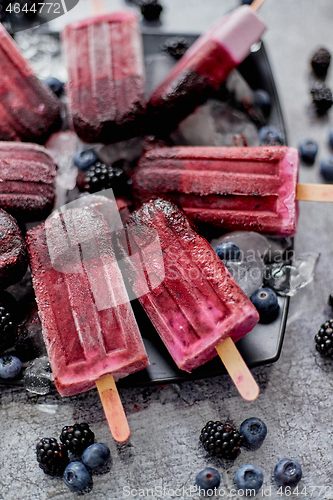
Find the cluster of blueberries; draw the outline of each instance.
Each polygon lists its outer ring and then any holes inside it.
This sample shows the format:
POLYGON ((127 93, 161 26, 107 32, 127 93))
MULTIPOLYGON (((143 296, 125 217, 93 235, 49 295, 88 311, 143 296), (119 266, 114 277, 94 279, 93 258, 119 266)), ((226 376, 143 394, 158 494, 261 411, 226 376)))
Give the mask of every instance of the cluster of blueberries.
MULTIPOLYGON (((262 445, 267 433, 267 427, 263 421, 256 417, 252 417, 245 420, 240 427, 240 433, 244 438, 244 446, 250 450, 256 450, 262 445)), ((302 470, 300 465, 295 459, 289 458, 284 458, 277 463, 274 470, 274 476, 276 483, 280 486, 294 487, 298 484, 302 477, 302 470)), ((238 468, 235 474, 234 479, 236 486, 241 491, 251 490, 256 492, 262 487, 264 477, 263 472, 258 466, 251 464, 244 464, 238 468)), ((215 468, 207 467, 199 472, 196 477, 196 486, 209 495, 220 486, 221 478, 219 473, 215 468)))
MULTIPOLYGON (((315 161, 316 156, 318 152, 318 145, 315 140, 309 139, 304 139, 299 145, 299 151, 300 157, 303 162, 308 165, 313 165, 315 161)), ((328 182, 333 182, 333 154, 330 154, 328 157, 324 158, 320 161, 320 173, 324 180, 328 182)), ((328 142, 331 149, 333 150, 333 128, 329 130, 328 138, 328 142)))

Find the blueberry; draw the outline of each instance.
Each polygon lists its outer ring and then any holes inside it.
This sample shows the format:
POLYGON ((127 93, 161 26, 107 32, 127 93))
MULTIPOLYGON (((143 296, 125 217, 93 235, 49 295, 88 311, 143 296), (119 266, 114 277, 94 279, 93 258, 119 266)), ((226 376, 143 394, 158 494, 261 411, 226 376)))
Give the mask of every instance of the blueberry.
POLYGON ((320 172, 325 181, 332 182, 333 180, 333 155, 331 155, 326 158, 322 159, 320 163, 320 172))
POLYGON ((62 95, 64 87, 64 84, 56 78, 52 77, 49 77, 43 80, 46 85, 53 91, 55 95, 59 97, 62 95))
POLYGON ((103 465, 109 460, 110 456, 110 452, 109 448, 105 444, 99 443, 94 443, 87 447, 84 451, 81 458, 84 464, 88 467, 92 469, 103 465))
POLYGON ((263 114, 266 118, 269 116, 271 109, 271 100, 270 96, 268 92, 262 89, 256 89, 254 93, 254 104, 261 110, 263 114))
POLYGON ((280 460, 275 467, 274 472, 274 477, 278 485, 283 486, 290 486, 292 487, 298 484, 302 477, 302 470, 300 464, 294 459, 285 458, 280 460))
POLYGON ((305 163, 309 165, 313 165, 315 159, 318 152, 318 145, 314 140, 308 139, 304 139, 299 145, 299 152, 301 160, 305 163))
POLYGON ((282 139, 280 134, 276 127, 272 126, 263 126, 259 131, 259 138, 262 146, 263 145, 281 145, 282 143, 282 139))
POLYGON ((63 474, 63 480, 66 485, 70 490, 75 491, 79 491, 84 489, 88 484, 90 480, 90 474, 85 465, 80 462, 72 462, 67 465, 63 474))
POLYGON ((22 367, 22 364, 20 360, 15 356, 11 355, 7 355, 0 358, 0 377, 5 379, 12 378, 16 377, 20 372, 22 367))
POLYGON ((261 487, 263 483, 263 474, 262 470, 258 467, 254 465, 250 464, 245 464, 238 468, 234 476, 234 480, 238 488, 242 490, 255 490, 256 493, 261 487))
POLYGON ((238 260, 240 256, 240 250, 238 246, 234 243, 230 241, 226 242, 224 242, 218 245, 216 249, 216 253, 221 260, 238 260))
POLYGON ((250 449, 254 450, 259 448, 264 440, 266 436, 267 432, 267 428, 264 422, 258 418, 252 417, 247 419, 241 424, 240 428, 240 432, 244 437, 244 446, 250 449))
POLYGON ((207 492, 210 490, 214 490, 214 488, 218 488, 220 484, 220 480, 221 480, 219 472, 215 469, 214 468, 206 467, 206 468, 199 472, 196 477, 196 486, 207 492))
POLYGON ((86 150, 77 151, 74 157, 73 161, 75 166, 76 166, 81 170, 83 171, 95 164, 98 159, 97 155, 93 149, 84 149, 86 150))
POLYGON ((330 147, 333 149, 333 128, 331 128, 329 132, 329 134, 328 138, 330 147))
POLYGON ((279 306, 277 296, 275 292, 270 288, 261 288, 257 290, 251 295, 250 299, 253 304, 256 308, 259 313, 260 317, 260 321, 264 323, 268 323, 274 320, 277 315, 279 310, 279 306))

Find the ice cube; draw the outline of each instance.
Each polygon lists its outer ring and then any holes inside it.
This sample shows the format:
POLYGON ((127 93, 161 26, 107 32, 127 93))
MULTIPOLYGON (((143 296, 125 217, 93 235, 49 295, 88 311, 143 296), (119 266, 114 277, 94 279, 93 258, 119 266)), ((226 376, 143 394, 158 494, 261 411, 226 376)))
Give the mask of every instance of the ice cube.
POLYGON ((223 261, 235 280, 239 285, 242 289, 245 294, 249 297, 257 290, 262 287, 265 269, 265 265, 260 257, 254 257, 250 254, 249 256, 240 261, 223 261))

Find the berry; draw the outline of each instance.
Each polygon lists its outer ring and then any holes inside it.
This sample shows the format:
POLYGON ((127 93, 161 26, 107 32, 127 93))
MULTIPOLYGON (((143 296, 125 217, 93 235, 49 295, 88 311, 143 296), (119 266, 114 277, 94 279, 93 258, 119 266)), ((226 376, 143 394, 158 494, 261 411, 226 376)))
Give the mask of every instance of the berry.
POLYGON ((328 50, 324 48, 321 48, 315 52, 311 60, 311 65, 315 74, 319 77, 321 78, 325 78, 326 77, 328 68, 330 64, 331 56, 328 50))
POLYGON ((87 447, 84 451, 81 458, 84 464, 88 467, 92 469, 103 465, 109 460, 110 456, 110 452, 109 448, 105 444, 99 443, 94 443, 87 447))
POLYGON ((249 449, 255 450, 259 448, 263 442, 266 436, 267 432, 267 428, 264 422, 258 418, 253 417, 247 419, 241 424, 240 428, 240 432, 244 437, 244 446, 249 449))
POLYGON ((279 305, 276 293, 271 288, 265 287, 267 288, 261 288, 257 290, 251 295, 250 299, 253 304, 256 308, 260 316, 260 322, 264 323, 268 323, 274 320, 278 313, 279 309, 279 305))
POLYGON ((129 189, 128 177, 121 167, 124 161, 120 160, 111 165, 107 165, 98 161, 87 170, 85 172, 83 178, 78 179, 77 183, 80 189, 93 193, 107 189, 112 188, 115 195, 125 194, 129 189))
POLYGON ((20 360, 15 356, 11 355, 7 355, 0 358, 0 377, 5 379, 12 378, 16 377, 20 372, 22 368, 22 364, 20 360))
POLYGON ((313 165, 315 159, 318 152, 318 145, 314 140, 308 139, 304 139, 299 145, 299 152, 301 160, 305 163, 309 165, 313 165))
POLYGON ((53 91, 55 95, 59 97, 62 95, 64 87, 64 85, 61 81, 56 78, 52 77, 49 77, 42 81, 53 91))
POLYGON ((156 1, 158 0, 142 0, 141 5, 141 12, 145 20, 149 21, 158 20, 163 9, 163 7, 156 1))
POLYGON ((229 423, 223 423, 219 421, 209 421, 201 431, 200 439, 205 449, 210 455, 233 460, 239 455, 240 447, 243 444, 244 440, 243 436, 229 423))
POLYGON ((328 357, 333 358, 333 319, 332 319, 322 324, 318 332, 315 336, 316 348, 319 353, 328 357))
POLYGON ((89 446, 94 443, 94 433, 90 429, 87 423, 83 423, 79 424, 75 424, 71 426, 66 426, 62 429, 60 437, 61 442, 66 446, 68 450, 75 454, 80 454, 89 446))
POLYGON ((98 161, 98 157, 93 149, 84 149, 86 150, 77 151, 73 159, 74 165, 78 167, 79 169, 83 171, 87 169, 93 165, 98 161))
POLYGON ((196 477, 196 481, 195 482, 197 487, 203 490, 206 492, 214 490, 214 488, 218 488, 221 480, 219 472, 215 469, 214 468, 206 467, 206 468, 199 472, 196 477))
POLYGON ((298 484, 302 477, 302 470, 300 465, 297 461, 293 459, 286 458, 279 461, 275 467, 274 472, 274 477, 278 485, 283 486, 288 486, 292 487, 298 484))
POLYGON ((216 253, 221 260, 238 260, 240 256, 240 250, 238 246, 234 243, 230 241, 226 242, 224 242, 218 245, 216 249, 216 253))
POLYGON ((265 126, 259 129, 259 137, 261 145, 280 145, 282 144, 282 140, 281 136, 279 132, 276 127, 270 126, 265 126))
POLYGON ((166 53, 173 57, 174 59, 179 60, 184 54, 188 48, 189 47, 188 43, 185 38, 177 37, 170 37, 162 44, 161 45, 161 51, 166 53))
POLYGON ((332 182, 333 180, 333 155, 331 155, 326 158, 322 159, 320 163, 320 173, 324 179, 324 180, 328 182, 332 182))
POLYGON ((63 480, 66 485, 70 490, 75 492, 83 490, 90 482, 90 474, 85 465, 80 462, 70 462, 67 466, 63 474, 63 480))
POLYGON ((238 468, 234 476, 234 480, 238 488, 242 490, 255 490, 256 493, 261 487, 263 483, 263 474, 262 470, 258 467, 254 465, 250 464, 245 464, 238 468))
POLYGON ((254 104, 261 110, 263 114, 266 119, 269 115, 271 110, 271 100, 270 96, 268 92, 262 89, 256 89, 254 93, 254 104))
POLYGON ((312 99, 317 115, 321 116, 325 114, 331 107, 333 103, 333 96, 331 91, 324 83, 320 82, 313 86, 310 91, 312 95, 312 99))
POLYGON ((62 475, 69 461, 66 447, 62 444, 59 444, 55 438, 43 438, 37 443, 36 450, 37 460, 41 469, 47 474, 51 475, 56 476, 62 475))
POLYGON ((17 327, 12 319, 12 315, 9 311, 5 304, 1 304, 0 307, 0 351, 2 351, 14 344, 17 334, 17 327))

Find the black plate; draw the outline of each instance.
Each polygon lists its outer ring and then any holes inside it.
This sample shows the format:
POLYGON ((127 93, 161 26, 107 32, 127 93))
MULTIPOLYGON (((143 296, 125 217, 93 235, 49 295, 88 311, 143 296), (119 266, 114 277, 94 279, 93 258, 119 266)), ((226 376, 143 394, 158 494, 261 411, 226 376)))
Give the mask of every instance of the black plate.
MULTIPOLYGON (((128 386, 148 384, 161 384, 214 376, 225 372, 225 369, 218 357, 189 374, 178 369, 145 313, 138 302, 132 304, 147 351, 150 363, 148 368, 119 381, 119 385, 128 386)), ((279 297, 280 312, 277 318, 270 324, 257 324, 255 328, 239 341, 237 342, 237 346, 248 366, 252 367, 277 361, 281 351, 287 319, 289 303, 289 297, 279 297)), ((269 93, 272 103, 272 107, 268 123, 277 127, 280 132, 285 145, 287 143, 286 132, 281 109, 269 61, 263 43, 253 52, 248 57, 238 68, 243 77, 253 89, 264 89, 269 93)), ((149 32, 143 34, 146 65, 146 88, 148 96, 157 84, 156 77, 162 79, 176 62, 170 56, 161 53, 160 46, 168 38, 175 36, 185 38, 190 45, 197 39, 197 35, 162 34, 149 32)))

